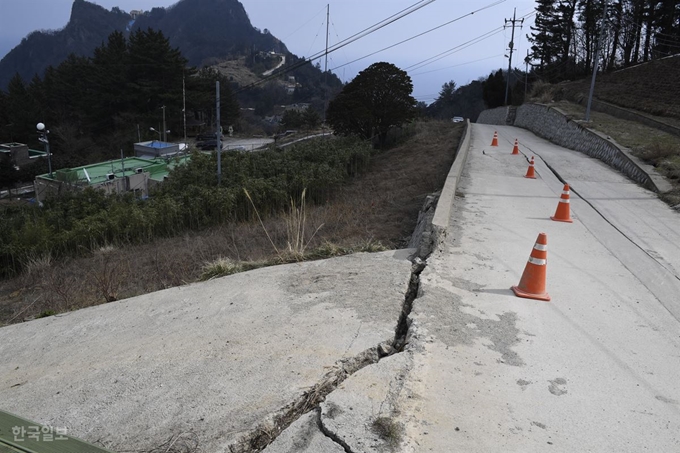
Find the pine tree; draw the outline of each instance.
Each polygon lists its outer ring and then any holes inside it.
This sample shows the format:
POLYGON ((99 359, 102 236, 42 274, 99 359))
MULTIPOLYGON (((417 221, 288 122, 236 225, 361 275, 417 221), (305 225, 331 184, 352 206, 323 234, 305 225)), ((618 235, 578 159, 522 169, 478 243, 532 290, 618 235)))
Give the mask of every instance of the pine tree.
POLYGON ((416 101, 411 95, 413 88, 411 79, 406 72, 392 64, 384 62, 380 62, 372 65, 362 71, 349 83, 345 86, 341 92, 329 105, 327 113, 327 120, 337 133, 344 134, 355 134, 365 139, 369 139, 375 136, 379 139, 380 146, 384 145, 390 128, 400 125, 415 118, 416 112, 416 101))
POLYGON ((539 68, 543 69, 555 61, 558 36, 556 32, 557 18, 557 0, 537 0, 536 14, 534 26, 530 27, 533 32, 527 36, 532 45, 531 50, 532 59, 539 61, 539 68))
POLYGON ((669 55, 680 53, 680 0, 663 0, 658 2, 656 21, 658 30, 655 36, 655 44, 653 48, 655 53, 654 58, 662 58, 669 55))

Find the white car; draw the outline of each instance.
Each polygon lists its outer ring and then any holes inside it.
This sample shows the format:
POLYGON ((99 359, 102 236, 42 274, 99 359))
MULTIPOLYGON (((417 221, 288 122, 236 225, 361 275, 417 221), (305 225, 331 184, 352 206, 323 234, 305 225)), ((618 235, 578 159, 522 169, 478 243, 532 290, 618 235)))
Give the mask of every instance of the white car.
POLYGON ((452 120, 455 124, 456 123, 463 122, 464 120, 464 118, 457 116, 455 117, 453 117, 452 120))

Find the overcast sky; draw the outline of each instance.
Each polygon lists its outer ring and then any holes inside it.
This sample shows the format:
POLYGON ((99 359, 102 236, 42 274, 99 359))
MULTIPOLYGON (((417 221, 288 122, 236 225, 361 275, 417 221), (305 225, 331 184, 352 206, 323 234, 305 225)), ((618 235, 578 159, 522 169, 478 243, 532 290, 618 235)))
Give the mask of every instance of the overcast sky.
MULTIPOLYGON (((429 103, 435 99, 443 83, 453 79, 460 86, 487 74, 492 70, 507 66, 506 50, 511 36, 511 28, 502 29, 483 40, 465 47, 466 43, 504 26, 504 20, 512 18, 514 7, 518 18, 529 15, 521 28, 516 30, 513 66, 523 68, 528 46, 526 37, 533 22, 534 0, 435 0, 434 2, 388 26, 329 55, 329 68, 346 82, 359 72, 376 61, 388 61, 408 71, 414 82, 414 97, 429 103), (490 5, 499 1, 503 2, 393 48, 353 63, 349 62, 490 5), (459 46, 464 46, 447 56, 422 67, 415 64, 459 46)), ((266 28, 285 43, 293 54, 307 57, 322 50, 325 45, 326 4, 330 5, 330 45, 338 42, 412 5, 430 0, 241 0, 254 26, 262 29, 266 28)), ((42 29, 60 29, 69 21, 72 0, 0 0, 0 56, 4 56, 31 31, 42 29)), ((92 2, 109 9, 116 6, 125 11, 172 6, 177 0, 93 0, 92 2)))

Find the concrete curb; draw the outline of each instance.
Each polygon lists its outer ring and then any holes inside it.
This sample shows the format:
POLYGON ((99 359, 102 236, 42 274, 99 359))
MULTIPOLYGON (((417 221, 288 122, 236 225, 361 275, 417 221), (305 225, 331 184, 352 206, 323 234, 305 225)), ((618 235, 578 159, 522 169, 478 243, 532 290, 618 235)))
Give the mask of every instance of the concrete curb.
MULTIPOLYGON (((632 154, 630 150, 616 143, 606 135, 590 129, 576 121, 570 119, 558 108, 541 104, 524 104, 517 109, 517 115, 512 125, 529 130, 539 136, 561 146, 581 152, 598 159, 650 190, 661 193, 671 190, 671 185, 649 165, 645 164, 632 154)), ((506 106, 484 111, 477 121, 483 124, 506 125, 505 116, 501 121, 501 117, 507 110, 506 106)))
POLYGON ((450 170, 439 198, 432 222, 432 229, 431 238, 432 250, 436 249, 446 237, 452 208, 458 183, 469 152, 470 136, 471 129, 469 119, 466 119, 465 128, 463 133, 463 137, 459 144, 454 162, 450 170))

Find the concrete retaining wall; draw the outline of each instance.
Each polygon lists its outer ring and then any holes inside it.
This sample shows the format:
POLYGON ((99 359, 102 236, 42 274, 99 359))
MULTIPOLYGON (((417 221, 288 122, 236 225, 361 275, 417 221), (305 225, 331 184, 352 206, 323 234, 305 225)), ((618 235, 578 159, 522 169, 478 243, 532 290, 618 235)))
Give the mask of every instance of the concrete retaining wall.
POLYGON ((458 182, 468 154, 470 141, 470 123, 468 118, 465 123, 464 130, 456 152, 455 158, 444 185, 438 199, 434 196, 428 196, 420 213, 417 225, 408 247, 417 249, 416 256, 425 259, 440 245, 446 235, 450 215, 458 182))
MULTIPOLYGON (((513 125, 527 129, 539 136, 561 146, 581 152, 598 159, 654 192, 664 192, 671 189, 670 184, 657 174, 653 167, 645 164, 633 155, 630 150, 619 145, 610 138, 596 131, 585 128, 580 124, 567 118, 565 114, 556 108, 538 104, 525 104, 517 108, 516 117, 513 125)), ((502 113, 507 112, 506 106, 485 111, 479 117, 478 122, 486 124, 503 125, 507 123, 502 113)))
POLYGON ((467 118, 464 132, 457 151, 456 157, 448 175, 437 205, 432 221, 431 244, 432 244, 431 251, 439 246, 446 236, 456 191, 464 167, 468 156, 471 136, 469 119, 467 118))

